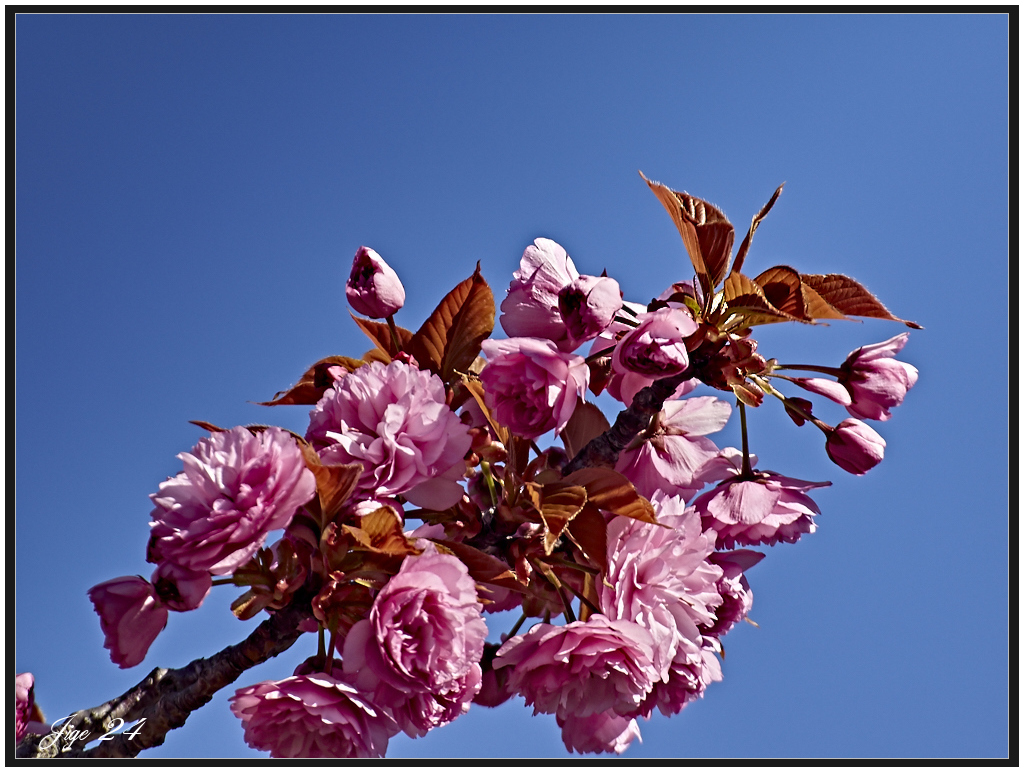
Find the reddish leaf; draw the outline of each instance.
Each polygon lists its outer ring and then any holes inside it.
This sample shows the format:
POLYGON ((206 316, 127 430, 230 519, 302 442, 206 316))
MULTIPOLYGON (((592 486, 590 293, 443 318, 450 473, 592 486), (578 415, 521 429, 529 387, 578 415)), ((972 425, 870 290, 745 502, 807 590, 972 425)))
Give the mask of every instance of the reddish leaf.
POLYGON ((765 297, 774 308, 800 321, 811 321, 805 310, 801 278, 798 272, 787 266, 774 266, 755 277, 753 281, 761 287, 765 297))
POLYGON ((441 302, 412 338, 406 350, 415 357, 421 367, 439 375, 446 385, 451 383, 457 372, 466 373, 479 354, 481 342, 489 336, 494 327, 495 307, 493 294, 481 275, 479 262, 473 275, 456 286, 441 302))
POLYGON ((575 516, 568 524, 568 535, 594 565, 602 570, 607 569, 607 537, 605 520, 596 506, 588 502, 580 513, 575 516))
POLYGON ((507 564, 498 558, 461 542, 433 538, 433 542, 445 548, 458 558, 466 567, 471 577, 479 584, 496 586, 521 593, 526 591, 525 586, 516 579, 514 573, 507 564))
POLYGON ((771 198, 753 218, 748 232, 740 246, 735 259, 732 269, 733 272, 739 272, 742 267, 750 246, 754 234, 760 223, 769 212, 781 194, 785 183, 784 183, 776 189, 771 198))
POLYGON ((587 493, 588 501, 602 510, 647 522, 656 523, 653 508, 648 500, 641 496, 625 476, 608 468, 591 467, 578 470, 565 477, 564 482, 585 487, 587 493))
POLYGON ((683 192, 674 191, 659 183, 650 180, 640 171, 642 177, 669 213, 681 235, 706 296, 711 296, 713 288, 726 277, 734 239, 734 228, 722 212, 707 202, 683 192))
POLYGON ((510 434, 509 430, 494 419, 486 403, 483 384, 479 380, 471 379, 464 377, 461 382, 464 387, 472 396, 481 410, 498 440, 507 448, 509 443, 510 434))
POLYGON ((340 512, 357 486, 360 477, 363 471, 362 464, 346 464, 344 465, 322 465, 312 468, 316 481, 317 492, 322 514, 322 523, 327 524, 340 512))
POLYGON ((558 539, 572 519, 580 513, 587 501, 587 491, 583 487, 559 482, 551 482, 542 487, 540 513, 545 525, 544 544, 545 553, 549 555, 558 539))
POLYGON ((322 397, 325 391, 333 385, 334 380, 327 370, 332 367, 341 367, 351 372, 363 364, 362 361, 342 356, 333 356, 321 360, 312 365, 302 376, 297 384, 286 391, 275 394, 271 401, 256 403, 264 406, 287 405, 315 405, 322 397))
POLYGON ((228 430, 208 422, 203 421, 191 420, 190 423, 211 433, 228 431, 228 430))
MULTIPOLYGON (((350 314, 353 320, 377 347, 381 351, 391 357, 396 356, 398 352, 395 348, 389 326, 385 323, 360 318, 350 314)), ((408 345, 413 335, 411 331, 396 326, 400 346, 403 350, 408 351, 408 345)))
POLYGON ((404 535, 401 522, 396 512, 386 505, 361 518, 359 527, 344 525, 343 530, 354 537, 362 546, 370 551, 390 555, 401 555, 416 554, 417 551, 410 540, 404 535))
POLYGON ((805 311, 809 317, 815 320, 828 319, 848 319, 848 317, 840 312, 828 303, 814 290, 803 281, 804 276, 801 276, 801 291, 803 296, 805 311))
POLYGON ((593 439, 599 436, 610 428, 610 423, 598 407, 592 403, 584 403, 578 398, 575 410, 560 435, 565 447, 566 453, 570 459, 574 458, 583 447, 593 439))
POLYGON ((923 329, 916 323, 893 316, 878 299, 863 286, 851 278, 841 274, 811 275, 805 274, 801 276, 804 283, 817 293, 826 302, 840 312, 847 315, 882 319, 901 322, 914 329, 923 329))
POLYGON ((749 278, 738 272, 733 272, 726 279, 723 288, 723 297, 727 304, 729 312, 740 317, 745 326, 751 326, 786 321, 796 321, 797 319, 775 308, 767 298, 759 285, 749 278))

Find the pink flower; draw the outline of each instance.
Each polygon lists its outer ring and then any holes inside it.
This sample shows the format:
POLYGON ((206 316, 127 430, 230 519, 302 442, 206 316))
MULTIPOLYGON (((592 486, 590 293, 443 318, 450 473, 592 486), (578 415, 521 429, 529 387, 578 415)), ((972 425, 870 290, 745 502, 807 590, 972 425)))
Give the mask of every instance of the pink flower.
POLYGON ((699 648, 702 637, 697 626, 714 624, 714 611, 723 601, 716 587, 723 571, 706 560, 714 552, 714 534, 703 534, 699 515, 681 499, 658 493, 651 499, 660 525, 649 524, 623 517, 614 517, 607 527, 607 582, 597 583, 600 608, 608 618, 636 622, 651 634, 654 644, 653 664, 660 680, 664 680, 682 639, 689 639, 699 648))
POLYGON ((198 608, 208 594, 212 586, 212 578, 209 571, 196 571, 169 563, 160 563, 150 579, 154 586, 159 600, 171 610, 183 612, 198 608))
POLYGON ((581 717, 571 715, 555 718, 562 731, 563 742, 568 752, 589 753, 612 753, 621 754, 626 750, 634 739, 642 741, 639 728, 636 720, 622 717, 610 712, 604 712, 581 717))
POLYGON ((355 254, 349 279, 346 284, 346 296, 351 306, 359 313, 372 318, 387 318, 403 307, 405 300, 405 290, 395 271, 372 249, 363 246, 355 254))
POLYGON ((732 409, 728 403, 713 397, 698 397, 689 399, 668 401, 651 426, 642 436, 644 441, 636 447, 631 446, 621 453, 615 468, 629 479, 641 495, 649 498, 659 491, 689 499, 709 482, 720 479, 722 475, 715 465, 709 463, 719 455, 719 448, 710 440, 703 436, 721 430, 728 421, 732 409))
POLYGON ((857 419, 846 419, 827 434, 826 450, 831 460, 846 471, 856 475, 862 475, 882 461, 886 444, 884 439, 868 425, 857 419))
POLYGON ((460 500, 465 490, 456 482, 464 472, 463 458, 471 445, 470 433, 446 403, 444 385, 436 375, 396 360, 387 365, 375 361, 362 366, 326 391, 311 413, 306 438, 317 449, 323 461, 329 464, 361 463, 363 468, 358 495, 364 498, 386 498, 402 494, 416 505, 445 509, 460 500))
POLYGON ((160 603, 154 586, 139 576, 125 576, 106 581, 91 588, 88 594, 100 619, 101 627, 105 635, 104 647, 110 651, 111 660, 123 669, 135 666, 142 662, 150 646, 165 626, 168 618, 168 608, 160 603))
POLYGON ((237 691, 230 701, 231 710, 243 722, 245 742, 251 747, 269 752, 272 758, 380 758, 385 755, 390 737, 397 733, 397 726, 392 718, 349 683, 325 673, 296 675, 277 682, 266 681, 237 691))
POLYGON ((594 338, 608 327, 622 307, 622 294, 617 282, 609 277, 580 276, 561 289, 558 295, 558 304, 561 315, 573 342, 578 345, 594 338))
POLYGON ((15 722, 16 726, 16 742, 20 742, 28 733, 45 735, 50 733, 50 727, 43 722, 43 715, 35 703, 34 686, 34 677, 31 672, 16 674, 15 684, 16 690, 15 722))
POLYGON ((310 500, 315 492, 315 481, 294 438, 285 430, 273 427, 255 434, 240 426, 200 440, 190 453, 178 454, 184 465, 184 472, 160 484, 158 493, 150 495, 156 506, 152 513, 149 561, 168 562, 194 571, 222 575, 230 574, 249 559, 263 544, 268 533, 288 525, 299 506, 310 500))
POLYGON ((728 552, 715 552, 709 558, 710 562, 722 568, 723 575, 718 584, 718 590, 723 600, 722 605, 715 610, 716 620, 714 624, 709 626, 701 626, 701 631, 704 636, 713 636, 719 638, 737 623, 745 618, 752 607, 753 595, 746 578, 744 572, 764 559, 764 554, 751 550, 741 549, 728 552))
POLYGON ((698 325, 685 309, 664 308, 653 312, 640 314, 638 318, 639 326, 626 333, 619 341, 613 354, 612 363, 614 369, 620 372, 633 372, 655 380, 684 372, 690 364, 684 339, 698 330, 698 325))
POLYGON ((508 688, 524 697, 527 705, 534 705, 534 713, 553 713, 561 717, 583 717, 608 711, 621 715, 634 714, 659 675, 653 666, 654 642, 650 634, 638 624, 623 620, 612 621, 602 614, 595 614, 584 622, 579 621, 560 626, 541 623, 534 625, 527 634, 510 637, 499 650, 494 663, 495 667, 511 667, 508 688))
POLYGON ((432 551, 405 558, 398 574, 391 578, 374 601, 369 617, 354 624, 344 644, 344 668, 354 684, 389 710, 409 737, 417 737, 466 713, 481 684, 481 662, 487 630, 473 580, 459 559, 432 551))
POLYGON ((667 677, 655 683, 651 691, 646 697, 637 714, 649 719, 656 707, 665 717, 677 714, 691 701, 702 696, 708 685, 722 680, 721 665, 716 654, 722 649, 717 639, 703 636, 698 643, 688 638, 681 640, 669 669, 667 677))
POLYGON ((583 398, 589 379, 589 369, 582 357, 561 352, 551 341, 534 338, 513 338, 505 340, 485 340, 481 345, 488 362, 481 374, 487 401, 497 420, 515 433, 527 438, 536 438, 549 431, 559 432, 564 428, 576 407, 577 397, 583 398))
POLYGON ((806 492, 814 488, 830 486, 830 482, 811 482, 785 477, 769 471, 754 470, 749 480, 740 473, 725 480, 713 489, 695 499, 693 505, 701 516, 704 530, 713 530, 718 534, 717 548, 730 548, 736 543, 750 545, 784 542, 795 543, 803 533, 813 533, 816 528, 813 517, 821 511, 806 492))
POLYGON ((839 378, 849 391, 853 401, 846 408, 853 417, 862 419, 887 420, 891 417, 890 409, 901 404, 907 392, 918 380, 918 370, 913 366, 892 358, 905 346, 910 333, 902 333, 886 341, 859 348, 851 353, 841 367, 844 374, 839 378))
POLYGON ((560 312, 558 296, 560 291, 580 276, 571 259, 560 245, 550 239, 539 238, 523 252, 519 270, 515 272, 506 297, 501 304, 500 324, 509 337, 535 337, 554 341, 562 351, 571 351, 578 345, 573 342, 560 312))

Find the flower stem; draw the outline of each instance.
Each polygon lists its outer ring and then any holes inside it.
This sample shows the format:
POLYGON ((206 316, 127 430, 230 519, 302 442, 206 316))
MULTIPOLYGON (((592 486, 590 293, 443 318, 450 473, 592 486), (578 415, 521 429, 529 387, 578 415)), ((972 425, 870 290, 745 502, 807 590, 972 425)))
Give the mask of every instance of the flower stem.
POLYGON ((743 456, 742 463, 742 473, 743 477, 752 477, 753 475, 750 460, 748 444, 747 423, 746 419, 745 404, 737 399, 737 403, 740 413, 742 445, 742 452, 743 456))
POLYGON ((484 477, 490 496, 492 507, 496 508, 498 506, 498 502, 494 479, 490 469, 489 463, 485 460, 481 460, 481 471, 484 477))
POLYGON ((783 370, 798 370, 816 372, 834 376, 839 379, 843 374, 843 370, 840 368, 821 366, 798 364, 777 364, 774 369, 783 370))
POLYGON ((752 380, 754 380, 761 389, 781 400, 788 409, 812 423, 821 430, 827 434, 833 430, 833 427, 818 419, 803 409, 795 402, 786 397, 772 386, 768 381, 751 375, 752 380))
POLYGON ((325 631, 322 623, 318 625, 318 649, 317 656, 323 663, 326 659, 326 654, 325 631))
POLYGON ((610 356, 614 350, 615 346, 614 345, 591 354, 585 358, 585 362, 588 363, 595 361, 595 360, 606 356, 610 356))
POLYGON ((212 579, 212 586, 217 586, 230 585, 234 584, 234 580, 232 576, 220 579, 212 579))
POLYGON ((396 354, 402 351, 396 326, 394 321, 393 314, 391 314, 386 319, 390 332, 393 344, 396 354))
POLYGON ((516 635, 521 627, 527 619, 527 615, 524 611, 520 616, 516 623, 512 627, 507 635, 507 638, 510 638, 516 635))

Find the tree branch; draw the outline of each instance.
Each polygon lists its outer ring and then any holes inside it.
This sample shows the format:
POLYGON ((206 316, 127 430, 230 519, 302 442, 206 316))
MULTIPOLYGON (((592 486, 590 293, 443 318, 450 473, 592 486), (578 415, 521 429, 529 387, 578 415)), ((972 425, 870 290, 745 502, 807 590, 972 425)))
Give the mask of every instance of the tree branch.
POLYGON ((80 711, 69 718, 64 724, 72 730, 89 732, 82 746, 62 752, 67 742, 55 742, 43 749, 38 748, 43 736, 29 734, 16 748, 17 758, 119 758, 134 757, 143 750, 163 744, 167 732, 184 724, 191 712, 208 703, 217 691, 233 682, 245 671, 287 650, 300 636, 299 624, 311 617, 311 597, 301 592, 284 608, 275 612, 263 622, 242 642, 227 647, 209 658, 200 658, 179 669, 156 668, 142 681, 124 694, 97 707, 80 711), (111 729, 116 718, 127 722, 146 719, 132 739, 120 733, 88 750, 83 746, 111 729))
POLYGON ((583 468, 600 466, 614 467, 619 455, 640 432, 647 428, 652 417, 662 410, 664 403, 681 384, 696 375, 692 366, 678 375, 658 380, 637 392, 628 408, 619 413, 613 425, 601 435, 590 441, 562 470, 563 476, 583 468))

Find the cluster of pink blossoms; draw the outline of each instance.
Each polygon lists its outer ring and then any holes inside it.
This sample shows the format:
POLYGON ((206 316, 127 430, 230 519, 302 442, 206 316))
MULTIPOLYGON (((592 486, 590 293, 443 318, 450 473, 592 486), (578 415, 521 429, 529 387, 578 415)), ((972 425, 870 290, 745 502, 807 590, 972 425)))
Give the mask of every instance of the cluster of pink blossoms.
MULTIPOLYGON (((238 689, 230 702, 248 744, 279 758, 382 757, 396 733, 418 738, 478 705, 495 706, 518 694, 537 713, 553 714, 568 751, 621 753, 640 736, 639 719, 676 714, 722 677, 721 637, 749 614, 754 599, 746 573, 766 555, 748 547, 795 542, 816 529, 812 490, 826 485, 759 469, 747 448, 746 409, 776 396, 797 425, 811 423, 825 433, 827 455, 843 470, 862 475, 882 460, 885 442, 864 420, 887 420, 917 379, 917 369, 895 359, 909 335, 855 350, 840 367, 781 364, 758 355, 750 328, 767 321, 811 318, 779 295, 785 285, 831 320, 856 312, 843 305, 851 283, 777 267, 752 280, 738 273, 753 227, 730 274, 719 258, 733 243, 703 231, 729 223, 707 203, 677 193, 677 223, 695 265, 694 282, 676 282, 646 305, 625 301, 614 278, 581 275, 563 247, 545 238, 527 247, 499 310, 506 339, 490 339, 497 309, 479 270, 453 290, 416 333, 395 324, 406 293, 395 271, 374 251, 362 246, 353 261, 345 295, 375 347, 361 358, 331 357, 315 364, 295 387, 270 403, 312 406, 304 437, 275 427, 216 429, 180 457, 184 469, 155 492, 147 559, 157 566, 151 577, 118 577, 89 590, 113 661, 123 668, 139 664, 173 612, 198 608, 215 583, 248 588, 231 608, 241 618, 288 608, 305 612, 299 631, 317 634, 317 650, 291 676, 238 689), (734 405, 713 396, 685 396, 700 385, 733 396, 742 419, 743 449, 719 448, 710 437, 729 422, 734 405), (832 427, 816 416, 809 400, 781 394, 776 378, 838 403, 853 416, 832 427), (490 644, 484 614, 514 609, 522 613, 512 631, 490 644), (604 390, 624 408, 613 430, 592 401, 604 390), (786 370, 812 371, 826 377, 789 377, 786 370)), ((17 681, 17 733, 30 731, 31 675, 17 681)))

